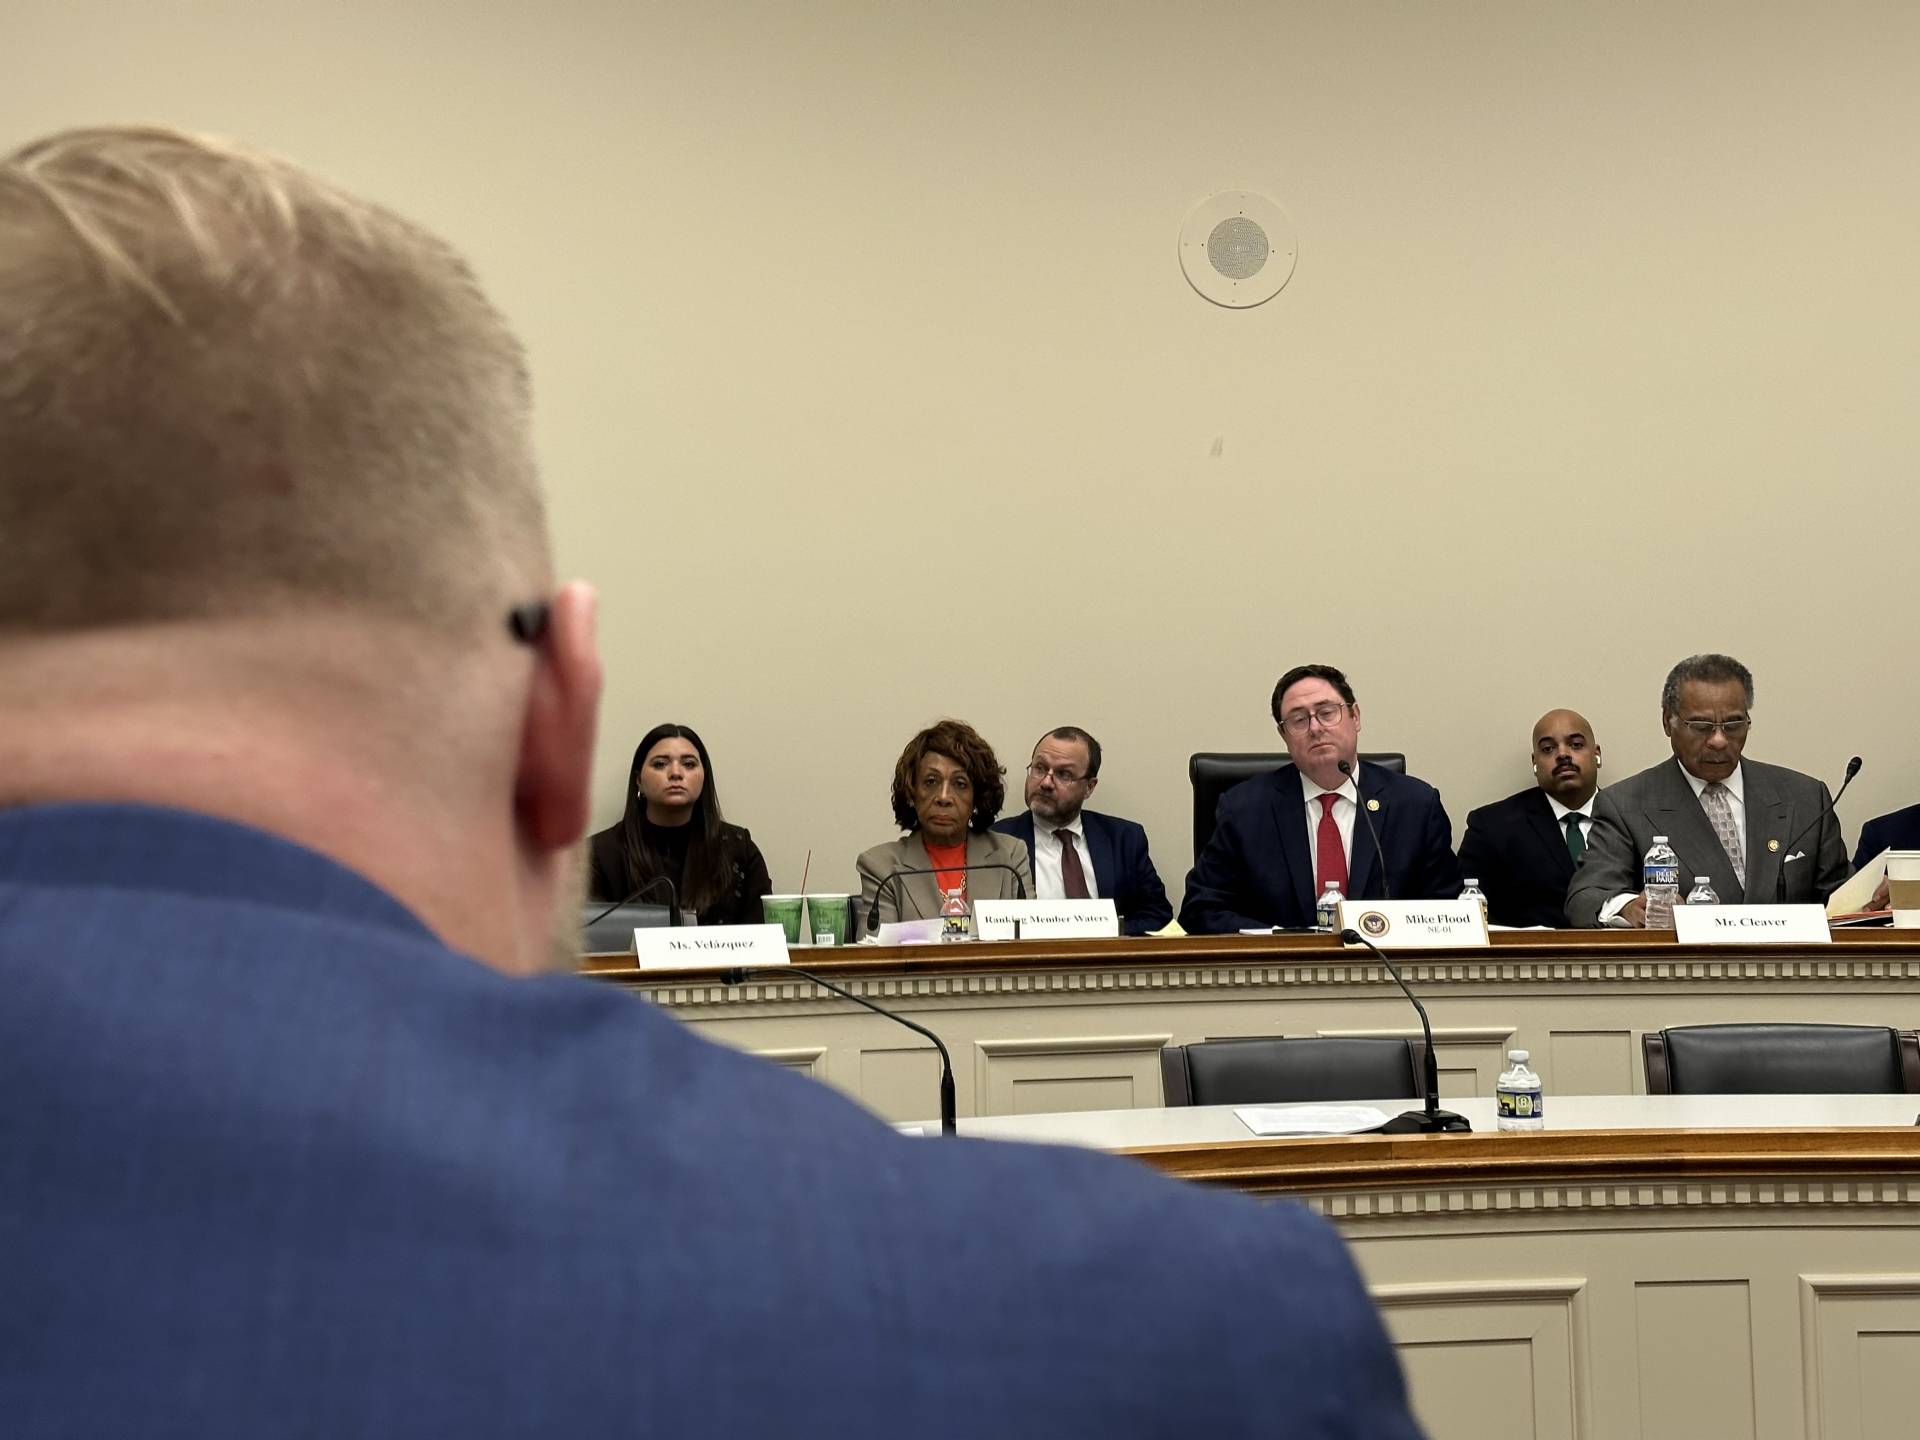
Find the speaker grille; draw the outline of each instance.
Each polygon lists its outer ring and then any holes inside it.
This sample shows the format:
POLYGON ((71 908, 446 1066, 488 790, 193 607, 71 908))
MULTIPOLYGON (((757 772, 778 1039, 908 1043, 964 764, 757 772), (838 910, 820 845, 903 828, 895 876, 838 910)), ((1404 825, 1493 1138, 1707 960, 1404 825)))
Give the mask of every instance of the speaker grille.
POLYGON ((1271 251, 1266 233, 1258 223, 1243 216, 1233 216, 1219 222, 1210 233, 1207 244, 1209 261, 1216 273, 1233 280, 1246 280, 1258 273, 1266 264, 1271 251))

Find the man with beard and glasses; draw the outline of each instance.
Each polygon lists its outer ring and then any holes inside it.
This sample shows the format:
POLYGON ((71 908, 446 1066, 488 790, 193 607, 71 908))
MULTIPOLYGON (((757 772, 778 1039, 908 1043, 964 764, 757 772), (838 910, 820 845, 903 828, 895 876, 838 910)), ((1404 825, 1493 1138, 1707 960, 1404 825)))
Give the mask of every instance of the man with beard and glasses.
POLYGON ((1139 823, 1083 808, 1099 783, 1103 749, 1092 735, 1079 727, 1061 726, 1041 737, 1034 747, 1025 779, 1026 811, 995 823, 995 830, 1025 842, 1031 855, 1036 897, 1047 899, 1113 898, 1124 935, 1142 935, 1164 928, 1174 915, 1149 851, 1146 832, 1139 823))

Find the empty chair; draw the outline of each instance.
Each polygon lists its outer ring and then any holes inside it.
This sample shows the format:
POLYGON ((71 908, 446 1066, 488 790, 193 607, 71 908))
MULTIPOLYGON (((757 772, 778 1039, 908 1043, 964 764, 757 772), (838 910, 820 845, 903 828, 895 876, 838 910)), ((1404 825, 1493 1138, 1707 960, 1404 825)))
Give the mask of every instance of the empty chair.
POLYGON ((1199 1042, 1185 1046, 1167 1045, 1161 1050, 1164 1102, 1167 1106, 1333 1101, 1417 1097, 1425 1045, 1405 1039, 1342 1037, 1263 1037, 1199 1042))
MULTIPOLYGON (((1189 761, 1189 777, 1193 795, 1193 851, 1196 862, 1215 829, 1215 813, 1220 799, 1228 790, 1248 779, 1274 771, 1291 764, 1289 754, 1283 752, 1202 752, 1191 754, 1189 761)), ((1402 774, 1407 770, 1404 753, 1362 753, 1357 757, 1361 762, 1402 774)))
POLYGON ((1873 1026, 1753 1023, 1679 1027, 1648 1033, 1642 1039, 1648 1094, 1707 1094, 1920 1093, 1920 1043, 1913 1032, 1873 1026))

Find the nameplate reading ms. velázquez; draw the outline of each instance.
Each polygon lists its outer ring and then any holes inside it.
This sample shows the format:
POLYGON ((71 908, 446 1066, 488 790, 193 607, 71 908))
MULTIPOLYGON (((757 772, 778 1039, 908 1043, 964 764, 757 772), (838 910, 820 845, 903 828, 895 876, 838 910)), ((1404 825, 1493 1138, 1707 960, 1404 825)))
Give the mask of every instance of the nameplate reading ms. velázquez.
POLYGON ((646 927, 635 929, 634 940, 636 962, 640 970, 778 966, 792 963, 783 928, 779 923, 689 928, 646 927))
POLYGON ((1763 904, 1759 905, 1678 905, 1674 907, 1675 937, 1679 943, 1699 945, 1772 943, 1785 944, 1830 944, 1831 935, 1824 907, 1817 904, 1763 904))
POLYGON ((1485 915, 1478 900, 1433 901, 1344 901, 1339 905, 1340 927, 1353 929, 1380 948, 1484 947, 1489 944, 1485 915))

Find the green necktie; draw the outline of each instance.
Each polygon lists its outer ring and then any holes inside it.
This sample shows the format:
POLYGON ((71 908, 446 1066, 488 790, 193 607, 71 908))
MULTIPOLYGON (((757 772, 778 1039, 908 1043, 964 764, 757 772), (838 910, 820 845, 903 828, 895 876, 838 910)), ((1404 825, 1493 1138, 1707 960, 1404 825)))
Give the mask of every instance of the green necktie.
POLYGON ((1578 812, 1569 812, 1564 818, 1563 822, 1566 828, 1566 842, 1569 854, 1577 866, 1586 848, 1580 825, 1583 816, 1578 812))

